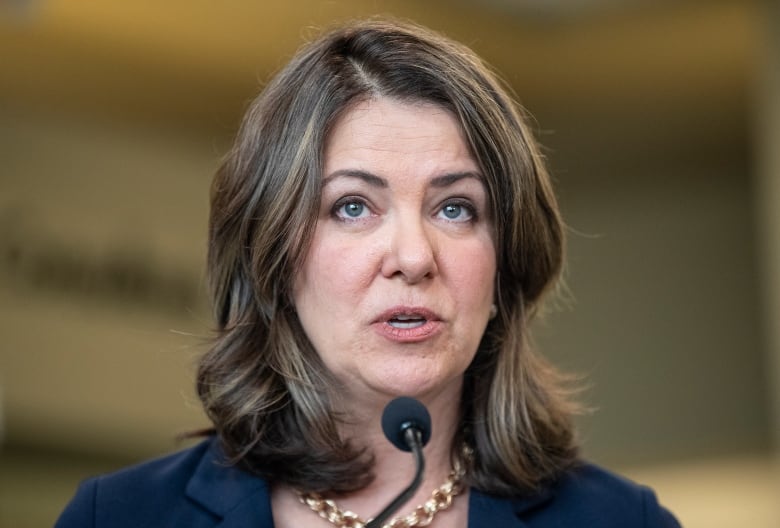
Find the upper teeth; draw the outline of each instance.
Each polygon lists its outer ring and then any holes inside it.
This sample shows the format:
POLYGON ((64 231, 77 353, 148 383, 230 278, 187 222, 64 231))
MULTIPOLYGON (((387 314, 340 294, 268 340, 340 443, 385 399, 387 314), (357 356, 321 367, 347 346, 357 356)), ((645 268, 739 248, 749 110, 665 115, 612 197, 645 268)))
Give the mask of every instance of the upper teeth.
POLYGON ((422 317, 414 315, 398 315, 394 317, 393 318, 393 319, 401 321, 418 320, 424 319, 422 317))

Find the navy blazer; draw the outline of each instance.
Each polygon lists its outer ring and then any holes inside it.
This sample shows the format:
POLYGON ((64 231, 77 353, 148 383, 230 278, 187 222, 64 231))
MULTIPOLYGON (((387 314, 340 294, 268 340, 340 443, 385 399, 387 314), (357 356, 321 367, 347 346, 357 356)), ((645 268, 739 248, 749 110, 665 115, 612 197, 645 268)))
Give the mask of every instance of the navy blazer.
MULTIPOLYGON (((267 481, 221 462, 224 458, 216 440, 212 438, 182 452, 125 469, 113 474, 90 479, 81 484, 75 496, 56 523, 55 528, 139 528, 143 527, 226 528, 273 528, 269 488, 267 481)), ((470 489, 468 528, 679 528, 679 524, 672 515, 659 505, 652 491, 592 465, 582 464, 568 472, 552 486, 532 495, 504 499, 470 489)))

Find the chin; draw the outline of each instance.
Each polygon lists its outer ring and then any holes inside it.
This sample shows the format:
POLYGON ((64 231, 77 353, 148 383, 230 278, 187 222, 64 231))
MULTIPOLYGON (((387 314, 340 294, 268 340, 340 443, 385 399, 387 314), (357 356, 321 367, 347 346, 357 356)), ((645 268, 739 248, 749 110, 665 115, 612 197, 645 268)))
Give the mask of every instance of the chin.
POLYGON ((427 396, 440 393, 450 389, 460 388, 461 377, 444 376, 441 372, 434 373, 427 372, 422 368, 415 368, 412 361, 409 368, 390 373, 386 372, 378 373, 374 380, 374 386, 378 391, 393 397, 400 396, 406 396, 423 399, 427 396))

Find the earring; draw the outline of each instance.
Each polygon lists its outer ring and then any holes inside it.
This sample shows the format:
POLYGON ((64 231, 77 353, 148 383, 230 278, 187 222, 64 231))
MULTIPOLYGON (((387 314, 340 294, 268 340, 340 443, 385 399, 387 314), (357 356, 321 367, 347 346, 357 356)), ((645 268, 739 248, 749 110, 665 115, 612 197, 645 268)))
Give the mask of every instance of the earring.
POLYGON ((496 304, 494 303, 490 305, 489 317, 490 321, 496 317, 498 312, 498 308, 496 304))

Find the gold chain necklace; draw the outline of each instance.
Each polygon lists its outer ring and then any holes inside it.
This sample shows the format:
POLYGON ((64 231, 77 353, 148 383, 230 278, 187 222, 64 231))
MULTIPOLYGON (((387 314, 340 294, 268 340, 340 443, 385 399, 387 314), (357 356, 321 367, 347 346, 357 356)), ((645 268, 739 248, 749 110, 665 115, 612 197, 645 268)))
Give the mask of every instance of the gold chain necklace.
MULTIPOLYGON (((456 462, 445 483, 433 491, 430 498, 424 503, 418 506, 408 515, 394 518, 381 528, 411 528, 419 526, 423 527, 430 525, 437 513, 450 507, 454 497, 462 491, 463 487, 462 481, 466 471, 456 462)), ((308 493, 298 492, 300 501, 320 516, 338 528, 363 528, 367 522, 356 514, 348 510, 341 510, 333 500, 327 499, 316 493, 308 493)))

